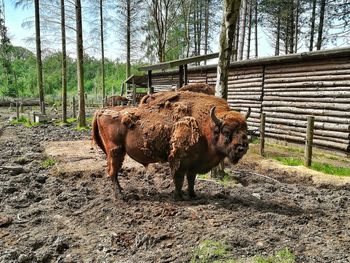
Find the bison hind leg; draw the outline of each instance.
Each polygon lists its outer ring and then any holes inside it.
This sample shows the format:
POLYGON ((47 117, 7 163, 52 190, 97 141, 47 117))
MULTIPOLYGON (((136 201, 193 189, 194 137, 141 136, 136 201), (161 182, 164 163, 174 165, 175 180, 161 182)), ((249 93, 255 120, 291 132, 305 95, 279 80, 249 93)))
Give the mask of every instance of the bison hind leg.
POLYGON ((109 176, 111 177, 114 188, 116 199, 118 195, 123 197, 122 188, 119 182, 118 178, 119 172, 122 166, 122 164, 124 160, 125 155, 125 151, 123 147, 122 146, 118 146, 110 150, 108 158, 109 162, 109 176))

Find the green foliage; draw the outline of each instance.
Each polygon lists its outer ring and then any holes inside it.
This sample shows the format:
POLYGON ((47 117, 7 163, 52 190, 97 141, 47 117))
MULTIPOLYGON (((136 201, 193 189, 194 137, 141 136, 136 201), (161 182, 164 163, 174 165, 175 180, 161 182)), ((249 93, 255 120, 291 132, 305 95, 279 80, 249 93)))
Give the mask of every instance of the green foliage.
POLYGON ((46 169, 55 165, 56 163, 56 161, 52 158, 49 158, 45 159, 42 163, 42 167, 46 169))
POLYGON ((86 126, 82 127, 78 125, 78 126, 75 127, 74 130, 79 131, 87 131, 91 130, 91 127, 86 126))
MULTIPOLYGON (((342 167, 337 167, 330 164, 325 163, 313 162, 310 168, 317 171, 327 174, 339 176, 350 176, 350 168, 342 167)), ((288 157, 274 157, 272 158, 280 162, 285 165, 292 166, 298 166, 303 165, 303 160, 299 159, 300 158, 288 157)))
MULTIPOLYGON (((12 97, 38 97, 37 84, 36 62, 34 54, 25 48, 9 45, 10 49, 7 57, 11 58, 8 62, 11 67, 11 75, 13 78, 9 79, 7 74, 3 71, 0 71, 0 95, 12 97)), ((51 96, 57 100, 61 95, 61 52, 55 52, 45 56, 43 60, 44 81, 45 97, 51 96)), ((100 67, 101 61, 85 54, 84 59, 84 75, 85 91, 93 97, 101 96, 102 89, 101 84, 100 67)), ((106 94, 112 94, 113 89, 115 94, 120 94, 121 90, 121 86, 126 77, 126 68, 125 64, 116 62, 106 59, 105 62, 105 84, 106 94)), ((77 93, 76 62, 71 58, 67 57, 67 85, 68 99, 77 93)), ((137 72, 138 64, 131 67, 131 72, 137 72)), ((2 58, 0 58, 0 63, 2 63, 2 58)))
POLYGON ((294 254, 287 248, 284 249, 279 251, 273 256, 263 257, 257 257, 256 256, 255 263, 295 263, 296 261, 294 254))
POLYGON ((40 125, 40 123, 32 122, 27 118, 23 116, 20 116, 19 119, 15 119, 10 122, 10 124, 15 125, 19 124, 24 125, 24 126, 29 128, 32 127, 40 125))
POLYGON ((190 262, 193 263, 206 263, 217 262, 215 263, 223 262, 227 263, 231 262, 235 262, 234 260, 230 259, 230 255, 229 251, 228 246, 223 243, 211 240, 204 240, 194 252, 190 262))

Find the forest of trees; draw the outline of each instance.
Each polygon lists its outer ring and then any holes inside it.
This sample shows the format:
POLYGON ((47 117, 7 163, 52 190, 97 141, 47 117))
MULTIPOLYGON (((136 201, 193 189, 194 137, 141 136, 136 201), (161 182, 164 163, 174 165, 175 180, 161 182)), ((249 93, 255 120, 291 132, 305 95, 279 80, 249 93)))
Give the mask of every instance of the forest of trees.
MULTIPOLYGON (((33 9, 33 19, 24 19, 24 27, 35 31, 35 39, 31 45, 36 48, 34 53, 25 47, 15 47, 11 43, 5 22, 6 10, 0 5, 0 95, 13 97, 24 96, 38 96, 42 101, 45 94, 62 94, 62 104, 67 100, 66 92, 77 95, 80 90, 80 99, 84 100, 82 93, 86 92, 103 96, 119 89, 122 81, 136 71, 137 66, 143 63, 157 63, 192 56, 201 55, 217 51, 223 6, 222 0, 55 0, 15 0, 11 3, 17 7, 33 9), (115 62, 105 57, 105 43, 115 43, 115 49, 122 47, 123 55, 115 62), (111 32, 115 32, 118 38, 111 41, 111 32)), ((344 45, 350 43, 350 0, 241 0, 239 23, 236 27, 237 36, 234 40, 233 60, 251 59, 259 56, 261 45, 261 36, 266 35, 273 54, 280 55, 344 45)))

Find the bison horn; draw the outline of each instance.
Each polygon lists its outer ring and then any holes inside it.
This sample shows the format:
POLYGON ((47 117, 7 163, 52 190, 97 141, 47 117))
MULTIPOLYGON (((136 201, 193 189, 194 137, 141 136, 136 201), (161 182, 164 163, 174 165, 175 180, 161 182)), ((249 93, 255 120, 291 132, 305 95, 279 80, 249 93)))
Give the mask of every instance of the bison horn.
POLYGON ((215 110, 216 108, 215 106, 211 108, 210 112, 210 116, 213 121, 216 125, 220 127, 222 124, 223 123, 222 120, 218 119, 215 114, 215 110))
POLYGON ((245 115, 245 119, 247 120, 250 115, 251 111, 251 109, 252 108, 248 107, 248 110, 246 114, 245 115))

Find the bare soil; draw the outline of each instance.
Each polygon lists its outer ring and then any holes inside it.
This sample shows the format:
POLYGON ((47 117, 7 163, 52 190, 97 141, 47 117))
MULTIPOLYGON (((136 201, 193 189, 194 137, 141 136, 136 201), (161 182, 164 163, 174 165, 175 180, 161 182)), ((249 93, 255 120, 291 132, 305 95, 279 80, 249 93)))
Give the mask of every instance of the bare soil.
POLYGON ((272 162, 258 159, 249 154, 236 166, 230 166, 230 174, 236 183, 223 184, 209 180, 196 180, 198 199, 175 202, 172 195, 174 189, 167 164, 153 164, 146 169, 130 159, 126 159, 120 181, 127 196, 127 201, 114 199, 110 180, 105 175, 105 157, 101 151, 91 148, 89 132, 78 132, 69 127, 46 125, 30 128, 2 124, 0 135, 0 262, 189 262, 194 251, 201 242, 208 239, 227 243, 233 258, 248 260, 257 255, 267 255, 288 247, 296 256, 298 262, 350 262, 350 183, 346 180, 316 180, 316 176, 300 169, 286 169, 272 162), (43 161, 52 158, 57 162, 51 167, 43 169, 43 161))

